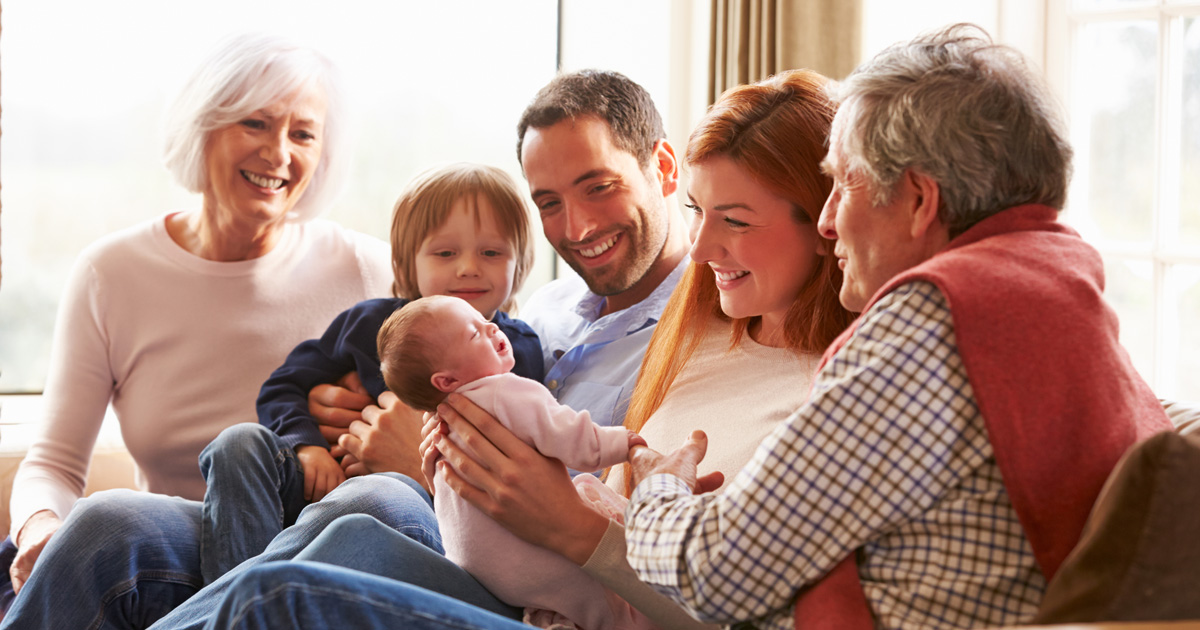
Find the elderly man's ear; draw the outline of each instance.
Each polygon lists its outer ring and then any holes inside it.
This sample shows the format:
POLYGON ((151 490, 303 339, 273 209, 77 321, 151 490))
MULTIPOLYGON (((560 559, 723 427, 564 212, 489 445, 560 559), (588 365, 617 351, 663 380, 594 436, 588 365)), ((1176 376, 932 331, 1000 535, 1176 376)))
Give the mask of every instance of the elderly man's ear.
POLYGON ((940 203, 940 188, 937 182, 929 176, 910 168, 902 176, 900 184, 905 210, 909 213, 910 237, 914 240, 924 240, 933 245, 936 251, 949 240, 948 229, 938 218, 938 210, 940 203))

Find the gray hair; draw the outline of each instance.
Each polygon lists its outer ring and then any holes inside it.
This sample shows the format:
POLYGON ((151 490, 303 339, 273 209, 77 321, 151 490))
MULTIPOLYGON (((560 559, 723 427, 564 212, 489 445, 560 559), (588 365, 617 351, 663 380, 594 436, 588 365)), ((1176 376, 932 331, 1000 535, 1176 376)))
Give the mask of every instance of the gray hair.
POLYGON ((957 24, 890 47, 859 67, 840 85, 831 86, 831 98, 839 104, 839 147, 848 171, 856 172, 866 179, 874 204, 888 204, 897 181, 909 168, 929 176, 939 184, 941 203, 937 215, 953 236, 997 212, 1021 204, 1038 203, 1061 209, 1065 202, 1072 155, 1057 106, 1048 89, 1016 50, 993 43, 984 30, 970 24, 957 24))
POLYGON ((344 177, 348 135, 342 125, 346 119, 338 75, 331 62, 321 54, 278 37, 259 34, 247 34, 229 38, 210 55, 191 77, 167 112, 164 153, 165 164, 177 181, 190 192, 202 193, 207 187, 208 177, 205 166, 205 147, 212 131, 239 121, 256 111, 290 96, 301 89, 314 84, 322 90, 327 106, 322 137, 321 158, 306 189, 289 216, 291 220, 304 221, 320 215, 340 192, 344 177))

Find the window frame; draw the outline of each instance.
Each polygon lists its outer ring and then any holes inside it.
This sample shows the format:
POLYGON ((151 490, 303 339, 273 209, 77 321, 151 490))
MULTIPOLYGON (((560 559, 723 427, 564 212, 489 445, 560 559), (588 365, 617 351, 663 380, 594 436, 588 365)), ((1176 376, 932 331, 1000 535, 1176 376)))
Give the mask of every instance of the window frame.
POLYGON ((1168 281, 1173 269, 1186 265, 1200 268, 1200 254, 1190 253, 1172 237, 1173 226, 1179 225, 1183 105, 1183 27, 1187 18, 1200 19, 1200 0, 1150 0, 1134 7, 1082 8, 1077 0, 1043 0, 1045 4, 1045 65, 1048 81, 1061 100, 1068 119, 1071 142, 1075 150, 1074 176, 1063 218, 1069 225, 1078 215, 1078 200, 1087 196, 1090 139, 1083 120, 1076 124, 1070 118, 1077 113, 1073 97, 1078 91, 1078 40, 1081 29, 1087 25, 1137 20, 1155 22, 1157 31, 1157 44, 1155 65, 1153 194, 1150 203, 1152 210, 1149 245, 1113 242, 1088 237, 1107 263, 1138 262, 1149 264, 1152 269, 1149 365, 1142 367, 1143 376, 1160 397, 1177 397, 1187 377, 1177 369, 1172 347, 1178 345, 1180 328, 1168 281))

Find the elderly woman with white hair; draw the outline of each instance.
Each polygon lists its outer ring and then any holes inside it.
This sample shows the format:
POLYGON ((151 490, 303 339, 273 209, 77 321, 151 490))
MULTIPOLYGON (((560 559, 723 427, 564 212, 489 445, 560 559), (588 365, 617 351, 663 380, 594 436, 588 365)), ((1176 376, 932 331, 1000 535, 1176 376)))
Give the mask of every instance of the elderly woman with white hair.
POLYGON ((107 406, 111 401, 127 446, 137 466, 140 489, 191 500, 202 500, 206 488, 196 460, 201 451, 222 429, 239 422, 255 422, 255 400, 261 384, 299 341, 318 336, 339 312, 360 300, 389 294, 391 276, 387 243, 318 219, 337 192, 346 164, 344 118, 335 72, 327 59, 311 50, 272 37, 249 35, 230 39, 190 78, 168 116, 165 161, 182 186, 202 196, 200 208, 170 213, 106 237, 86 249, 75 263, 58 316, 40 434, 14 480, 11 537, 18 549, 10 574, 19 593, 37 559, 83 493, 90 456, 107 406))

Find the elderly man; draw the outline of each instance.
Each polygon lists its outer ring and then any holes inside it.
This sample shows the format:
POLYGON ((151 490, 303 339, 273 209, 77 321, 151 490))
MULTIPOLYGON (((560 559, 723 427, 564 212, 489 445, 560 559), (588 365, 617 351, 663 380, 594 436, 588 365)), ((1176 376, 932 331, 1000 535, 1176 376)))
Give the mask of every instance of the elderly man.
POLYGON ((1117 342, 1117 319, 1102 299, 1102 265, 1097 253, 1055 218, 1065 199, 1071 154, 1046 91, 1014 51, 994 45, 973 27, 961 25, 886 50, 836 88, 837 113, 825 167, 836 183, 817 227, 832 240, 845 273, 840 301, 863 315, 828 351, 808 402, 766 440, 750 464, 719 494, 693 495, 707 484, 694 476, 706 442, 702 433, 668 457, 638 448, 627 532, 629 559, 642 578, 708 621, 778 627, 972 627, 1020 623, 1033 617, 1047 582, 1077 540, 1090 506, 1114 463, 1131 443, 1169 426, 1161 407, 1117 342))

